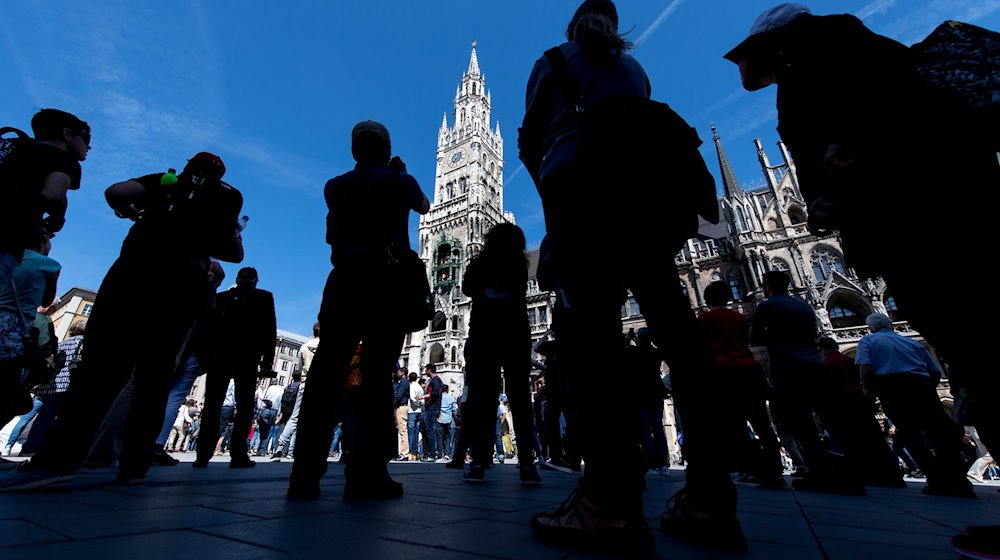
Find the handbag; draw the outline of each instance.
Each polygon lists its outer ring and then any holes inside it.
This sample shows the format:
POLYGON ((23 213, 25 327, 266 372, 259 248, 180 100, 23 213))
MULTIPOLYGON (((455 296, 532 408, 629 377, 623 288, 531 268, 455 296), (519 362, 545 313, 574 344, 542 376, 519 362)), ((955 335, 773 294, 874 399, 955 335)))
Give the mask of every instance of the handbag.
POLYGON ((424 263, 416 252, 409 248, 401 249, 390 244, 388 251, 390 266, 393 270, 393 275, 398 281, 399 287, 396 293, 396 312, 399 323, 405 332, 414 332, 424 330, 429 322, 435 315, 434 303, 424 263))
POLYGON ((23 331, 23 342, 22 367, 26 370, 22 377, 22 386, 29 387, 50 382, 60 370, 55 367, 54 354, 43 356, 43 351, 39 344, 40 332, 38 328, 29 325, 22 312, 16 285, 12 285, 15 306, 18 310, 18 316, 21 320, 23 331))

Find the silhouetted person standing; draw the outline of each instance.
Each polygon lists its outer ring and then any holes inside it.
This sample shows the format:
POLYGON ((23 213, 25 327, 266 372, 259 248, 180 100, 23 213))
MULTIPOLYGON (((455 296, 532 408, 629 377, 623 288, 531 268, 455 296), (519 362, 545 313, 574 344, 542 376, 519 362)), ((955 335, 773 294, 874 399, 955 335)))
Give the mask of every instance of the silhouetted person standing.
MULTIPOLYGON (((976 497, 965 475, 967 466, 959 459, 964 432, 944 410, 935 388, 940 378, 940 369, 926 348, 917 341, 896 333, 888 316, 879 312, 867 316, 866 323, 872 332, 859 340, 855 362, 860 366, 862 385, 867 395, 878 397, 887 416, 898 429, 920 437, 928 442, 934 453, 922 453, 914 458, 927 477, 927 485, 923 491, 927 494, 964 497, 976 497)), ((927 449, 918 445, 913 451, 927 449)))
POLYGON ((535 431, 531 406, 530 382, 531 360, 531 334, 527 316, 526 296, 528 273, 523 230, 514 224, 500 223, 487 232, 483 249, 468 264, 462 284, 462 291, 472 299, 469 339, 466 351, 466 368, 471 383, 467 403, 469 410, 464 429, 468 430, 472 460, 464 480, 471 482, 483 481, 486 467, 492 463, 492 444, 496 441, 494 403, 501 390, 501 369, 505 381, 504 390, 511 404, 516 433, 522 438, 517 445, 521 484, 533 487, 541 482, 533 461, 535 431))
POLYGON ((141 484, 153 458, 150 447, 160 428, 179 353, 189 329, 204 309, 206 280, 211 257, 230 262, 240 262, 244 255, 238 220, 243 195, 221 180, 226 168, 218 157, 203 151, 190 159, 181 174, 156 173, 112 185, 104 194, 117 215, 136 220, 122 246, 121 254, 104 278, 87 325, 81 361, 68 391, 64 409, 37 454, 17 470, 0 477, 0 489, 13 490, 34 488, 71 480, 83 462, 104 416, 131 375, 134 380, 134 391, 119 464, 119 481, 141 484), (143 329, 135 328, 136 307, 155 294, 161 308, 171 310, 145 323, 143 329))
MULTIPOLYGON (((697 213, 688 211, 689 190, 705 189, 711 210, 700 204, 699 211, 718 214, 711 178, 696 148, 700 142, 690 127, 668 109, 658 106, 657 118, 669 112, 671 129, 658 132, 675 146, 657 154, 658 162, 635 156, 635 150, 652 144, 625 141, 612 135, 585 135, 586 114, 615 103, 615 116, 631 112, 626 108, 649 107, 650 85, 643 67, 627 53, 630 46, 618 32, 618 13, 610 0, 586 0, 567 26, 567 42, 538 59, 528 80, 525 117, 519 135, 520 154, 540 193, 562 309, 553 325, 559 345, 565 350, 573 398, 581 403, 589 400, 588 392, 606 382, 605 375, 624 363, 620 311, 627 289, 638 299, 654 340, 671 368, 675 393, 686 427, 687 485, 661 519, 663 530, 705 543, 742 550, 746 544, 735 513, 736 493, 714 440, 718 420, 709 402, 714 362, 709 345, 699 336, 696 319, 678 284, 665 285, 662 279, 675 277, 674 260, 655 257, 677 253, 697 226, 697 213), (687 178, 669 186, 635 185, 623 175, 650 177, 645 170, 670 157, 662 175, 668 184, 672 167, 687 178), (635 226, 643 229, 619 247, 613 264, 596 262, 593 247, 605 246, 608 236, 620 237, 622 229, 635 226), (584 137, 594 141, 602 148, 581 154, 584 137), (628 227, 616 217, 629 214, 628 227), (675 185, 680 196, 667 196, 675 185), (595 208, 604 211, 595 219, 595 208)), ((610 422, 601 410, 582 410, 578 419, 586 471, 582 486, 557 512, 538 514, 531 520, 534 535, 553 543, 604 552, 630 550, 649 555, 655 546, 642 509, 643 461, 637 430, 619 431, 618 425, 639 425, 638 404, 633 398, 616 401, 616 422, 610 422)), ((629 121, 611 116, 598 125, 629 121)))
MULTIPOLYGON (((739 433, 734 435, 740 445, 734 450, 747 456, 741 458, 741 463, 750 465, 746 472, 753 474, 749 481, 768 487, 784 487, 783 470, 778 440, 772 427, 767 409, 768 383, 764 371, 749 348, 750 322, 743 314, 727 308, 727 304, 733 297, 732 288, 721 280, 708 285, 704 292, 704 298, 710 309, 699 316, 699 321, 712 346, 718 366, 721 398, 717 413, 724 414, 728 408, 740 416, 734 424, 739 433), (759 445, 747 437, 746 425, 748 421, 759 438, 759 445)), ((720 445, 733 441, 728 434, 720 434, 720 445)))
MULTIPOLYGON (((995 362, 993 327, 980 307, 955 303, 954 267, 928 265, 927 255, 947 254, 953 263, 975 262, 982 248, 978 243, 954 243, 954 223, 963 223, 962 236, 967 239, 990 239, 995 233, 991 219, 969 219, 968 199, 961 196, 926 196, 943 187, 974 187, 980 208, 996 208, 1000 169, 996 155, 997 101, 973 109, 959 102, 949 88, 936 89, 918 76, 921 51, 872 32, 855 16, 844 14, 817 16, 800 4, 781 4, 764 12, 752 25, 749 36, 724 57, 738 65, 744 88, 751 91, 777 85, 778 132, 794 157, 799 185, 809 205, 809 228, 816 233, 839 230, 847 263, 864 279, 881 275, 904 317, 948 363, 952 387, 963 387, 981 410, 1000 410, 1000 377, 981 365, 995 362)), ((951 56, 940 57, 942 65, 952 58, 957 65, 963 56, 983 56, 982 70, 992 70, 997 64, 971 40, 965 45, 951 45, 951 56)), ((995 414, 985 414, 976 427, 986 446, 1000 450, 1000 425, 995 414)), ((953 82, 962 83, 965 72, 953 72, 953 82)), ((996 537, 993 551, 1000 549, 1000 537, 996 537)))
POLYGON ((257 288, 258 274, 255 268, 246 267, 237 272, 236 287, 216 295, 215 307, 208 316, 205 336, 214 342, 201 356, 207 373, 206 380, 205 401, 201 416, 202 424, 194 467, 205 467, 214 454, 214 444, 220 429, 220 412, 230 378, 234 381, 234 393, 236 404, 230 450, 230 468, 248 468, 257 465, 248 456, 247 439, 256 411, 256 383, 259 376, 270 374, 273 366, 276 334, 276 321, 273 295, 267 291, 257 288))
POLYGON ((328 181, 323 192, 329 209, 326 241, 331 245, 333 269, 327 281, 319 316, 324 332, 310 371, 308 392, 303 395, 294 463, 288 490, 289 498, 308 498, 320 495, 319 481, 325 473, 335 425, 344 415, 345 384, 357 345, 363 343, 361 384, 351 393, 354 422, 353 444, 345 470, 344 500, 390 499, 402 496, 402 485, 390 479, 386 463, 397 455, 393 410, 393 390, 390 375, 399 356, 407 326, 396 320, 399 308, 393 296, 400 292, 399 279, 395 276, 392 254, 409 250, 408 219, 410 209, 423 214, 429 211, 429 201, 398 156, 390 161, 391 147, 388 130, 380 123, 364 120, 352 129, 352 153, 357 162, 356 169, 328 181), (358 297, 362 294, 378 294, 378 297, 358 297))
MULTIPOLYGON (((56 109, 43 109, 33 116, 31 125, 36 141, 22 138, 0 140, 0 293, 7 289, 15 268, 21 261, 24 250, 31 244, 32 231, 42 227, 51 234, 59 232, 64 225, 67 206, 67 191, 80 189, 81 173, 80 162, 86 159, 90 147, 91 131, 89 125, 72 114, 56 109)), ((14 129, 3 129, 4 134, 11 131, 21 133, 14 129)))

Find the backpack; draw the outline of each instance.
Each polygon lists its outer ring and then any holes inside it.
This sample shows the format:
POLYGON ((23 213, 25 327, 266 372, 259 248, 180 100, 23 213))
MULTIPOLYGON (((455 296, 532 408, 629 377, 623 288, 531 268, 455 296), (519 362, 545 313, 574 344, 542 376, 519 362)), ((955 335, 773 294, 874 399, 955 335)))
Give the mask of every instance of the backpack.
POLYGON ((33 142, 33 139, 26 133, 17 128, 9 127, 0 127, 0 166, 6 160, 7 156, 11 154, 16 148, 27 142, 33 142), (4 137, 9 134, 13 134, 16 136, 12 138, 4 137))
POLYGON ((610 203, 618 205, 605 214, 623 216, 629 223, 623 225, 642 235, 667 235, 666 242, 678 245, 697 234, 700 216, 712 224, 719 223, 719 209, 714 179, 698 149, 702 143, 695 130, 667 104, 642 97, 613 96, 589 105, 583 104, 584 97, 560 48, 555 46, 544 53, 569 97, 575 101, 575 109, 581 121, 576 160, 584 165, 585 176, 595 179, 594 184, 613 186, 607 192, 628 194, 610 203))
POLYGON ((947 95, 955 102, 969 109, 977 110, 984 109, 996 111, 1000 104, 1000 33, 957 21, 945 21, 923 40, 911 47, 915 60, 917 76, 928 86, 947 95))
POLYGON ((284 390, 281 399, 281 409, 283 412, 292 410, 296 400, 300 382, 291 382, 284 390))
MULTIPOLYGON (((0 170, 2 170, 3 165, 10 155, 22 146, 28 143, 33 143, 34 141, 28 134, 16 128, 10 127, 0 127, 0 170), (12 137, 6 137, 11 134, 15 135, 12 137)), ((11 185, 5 184, 7 178, 0 172, 0 193, 5 194, 12 194, 17 185, 11 185)))

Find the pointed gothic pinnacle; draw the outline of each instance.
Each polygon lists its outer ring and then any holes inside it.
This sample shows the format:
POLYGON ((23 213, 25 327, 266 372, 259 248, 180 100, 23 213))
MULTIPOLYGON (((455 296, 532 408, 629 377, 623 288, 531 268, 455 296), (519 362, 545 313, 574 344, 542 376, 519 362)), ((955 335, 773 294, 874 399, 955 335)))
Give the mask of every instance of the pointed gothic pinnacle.
POLYGON ((474 40, 472 43, 472 49, 469 67, 468 70, 468 74, 473 75, 478 75, 480 71, 477 54, 477 41, 474 40))
POLYGON ((441 127, 442 130, 446 130, 448 128, 447 121, 447 112, 443 113, 443 117, 441 127))

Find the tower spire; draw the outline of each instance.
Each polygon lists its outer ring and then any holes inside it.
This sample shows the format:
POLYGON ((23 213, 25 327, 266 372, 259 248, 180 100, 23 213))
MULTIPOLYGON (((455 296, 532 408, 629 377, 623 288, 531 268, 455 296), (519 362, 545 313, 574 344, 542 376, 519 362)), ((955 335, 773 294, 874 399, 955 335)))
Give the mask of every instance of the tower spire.
POLYGON ((722 146, 720 137, 714 124, 712 124, 711 129, 717 152, 720 169, 722 176, 724 192, 724 197, 729 198, 737 193, 741 190, 735 175, 722 146))
POLYGON ((477 41, 474 40, 472 43, 472 48, 470 62, 468 70, 468 75, 476 75, 480 74, 480 70, 479 65, 477 54, 477 41))

